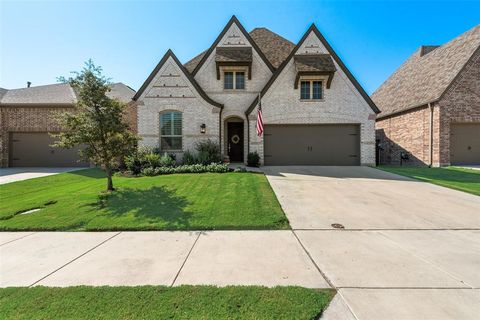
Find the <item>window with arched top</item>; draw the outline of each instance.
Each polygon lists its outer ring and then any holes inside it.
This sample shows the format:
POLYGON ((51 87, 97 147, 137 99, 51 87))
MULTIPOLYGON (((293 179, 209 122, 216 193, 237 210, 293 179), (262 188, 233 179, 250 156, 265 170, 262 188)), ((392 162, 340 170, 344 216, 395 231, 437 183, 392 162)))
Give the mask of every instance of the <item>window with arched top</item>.
POLYGON ((182 151, 182 112, 168 111, 160 114, 160 151, 182 151))

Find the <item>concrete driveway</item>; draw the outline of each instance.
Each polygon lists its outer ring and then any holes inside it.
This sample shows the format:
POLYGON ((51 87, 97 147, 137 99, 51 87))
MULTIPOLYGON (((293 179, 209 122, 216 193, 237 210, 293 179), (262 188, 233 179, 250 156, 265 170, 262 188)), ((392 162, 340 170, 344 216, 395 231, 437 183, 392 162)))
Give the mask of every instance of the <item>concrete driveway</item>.
POLYGON ((480 197, 389 173, 369 167, 313 167, 266 167, 264 171, 294 229, 331 229, 334 223, 342 224, 346 229, 414 229, 480 229, 480 197))
POLYGON ((22 168, 0 168, 0 185, 8 183, 30 179, 52 175, 60 173, 86 169, 81 167, 47 167, 49 168, 41 167, 26 167, 22 168))
POLYGON ((416 181, 368 167, 266 167, 264 170, 301 244, 330 284, 339 291, 323 318, 328 319, 413 319, 477 319, 480 309, 480 197, 422 182, 416 181), (345 229, 333 229, 334 222, 343 225, 345 229))

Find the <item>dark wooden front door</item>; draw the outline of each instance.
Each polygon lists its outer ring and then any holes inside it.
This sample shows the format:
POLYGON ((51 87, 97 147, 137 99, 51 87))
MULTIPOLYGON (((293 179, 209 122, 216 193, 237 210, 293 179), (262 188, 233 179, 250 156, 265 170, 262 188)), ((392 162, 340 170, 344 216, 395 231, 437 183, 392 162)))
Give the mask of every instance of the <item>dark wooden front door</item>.
POLYGON ((228 133, 228 140, 227 144, 228 150, 228 155, 231 162, 239 162, 237 161, 243 162, 243 154, 244 140, 243 136, 244 130, 244 124, 241 122, 230 122, 227 129, 228 133))

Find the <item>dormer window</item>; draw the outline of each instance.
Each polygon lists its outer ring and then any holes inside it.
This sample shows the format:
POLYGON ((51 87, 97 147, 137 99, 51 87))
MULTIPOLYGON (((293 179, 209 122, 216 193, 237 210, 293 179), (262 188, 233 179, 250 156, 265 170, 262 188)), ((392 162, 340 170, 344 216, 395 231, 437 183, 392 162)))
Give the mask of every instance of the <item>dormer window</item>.
POLYGON ((224 89, 231 90, 240 89, 245 89, 245 78, 247 75, 250 80, 252 76, 252 47, 217 47, 215 59, 216 64, 217 80, 221 80, 221 75, 224 75, 224 89))
POLYGON ((229 90, 241 90, 245 89, 245 72, 243 71, 228 71, 224 72, 224 89, 229 90))
POLYGON ((294 59, 296 71, 296 75, 294 85, 294 89, 297 89, 300 84, 300 100, 322 100, 324 97, 324 89, 329 89, 331 85, 336 68, 331 56, 327 54, 304 54, 302 55, 296 55, 294 59))
POLYGON ((303 100, 319 100, 323 99, 323 81, 315 80, 301 80, 300 87, 300 99, 303 100))

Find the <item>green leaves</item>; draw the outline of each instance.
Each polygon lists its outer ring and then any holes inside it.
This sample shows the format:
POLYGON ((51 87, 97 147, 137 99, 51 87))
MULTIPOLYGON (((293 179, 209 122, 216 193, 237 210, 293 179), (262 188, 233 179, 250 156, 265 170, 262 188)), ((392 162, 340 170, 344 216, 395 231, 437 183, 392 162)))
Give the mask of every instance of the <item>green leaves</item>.
POLYGON ((122 103, 107 96, 111 85, 110 81, 102 73, 101 67, 95 65, 92 60, 88 60, 81 72, 72 72, 74 76, 66 80, 63 76, 58 79, 70 83, 78 98, 74 112, 65 112, 58 115, 57 119, 64 131, 56 136, 59 140, 54 146, 65 148, 71 148, 77 145, 84 146, 80 155, 85 159, 104 168, 107 173, 107 178, 111 181, 111 169, 117 165, 120 158, 133 151, 138 140, 138 136, 129 130, 129 126, 124 119, 126 104, 122 103))

